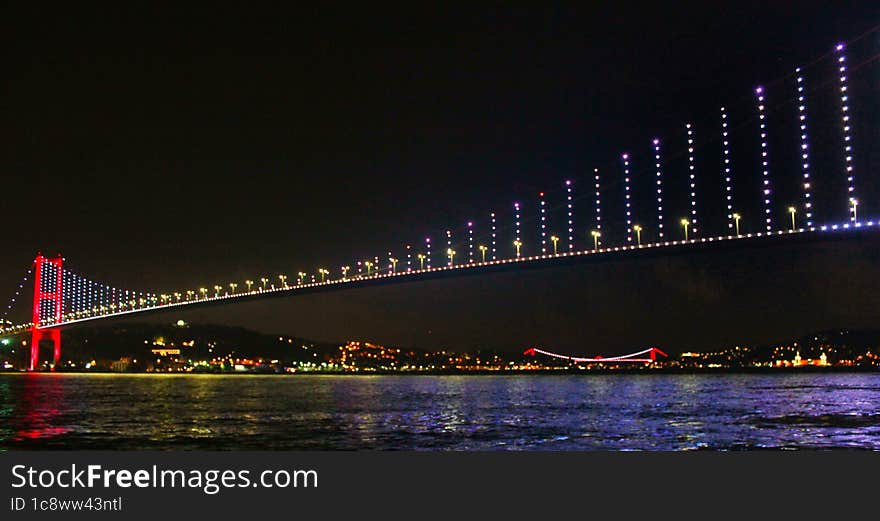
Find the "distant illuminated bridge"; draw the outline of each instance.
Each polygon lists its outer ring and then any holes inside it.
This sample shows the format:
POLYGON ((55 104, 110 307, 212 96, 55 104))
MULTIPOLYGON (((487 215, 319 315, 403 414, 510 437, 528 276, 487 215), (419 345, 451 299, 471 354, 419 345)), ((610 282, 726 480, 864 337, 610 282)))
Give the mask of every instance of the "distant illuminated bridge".
POLYGON ((609 363, 613 364, 630 363, 637 363, 650 364, 656 360, 657 355, 668 357, 666 353, 655 347, 652 347, 641 351, 624 355, 609 357, 603 357, 599 356, 593 357, 577 357, 560 354, 547 351, 537 348, 530 348, 522 353, 526 356, 535 356, 539 354, 558 359, 567 360, 576 363, 609 363))
MULTIPOLYGON (((827 182, 814 187, 818 176, 810 161, 817 154, 811 147, 808 129, 805 72, 800 68, 769 86, 756 87, 750 98, 751 112, 745 123, 732 125, 729 107, 722 107, 717 118, 717 167, 710 168, 717 183, 711 183, 708 175, 697 176, 695 123, 686 123, 681 130, 683 149, 680 158, 663 159, 660 138, 652 139, 640 161, 650 167, 635 171, 635 154, 621 153, 618 174, 609 180, 596 168, 584 183, 564 178, 556 191, 538 193, 532 213, 520 201, 513 203, 510 213, 480 212, 483 218, 412 243, 403 243, 381 256, 361 256, 313 270, 164 292, 127 290, 92 280, 68 268, 61 256, 48 257, 38 254, 0 319, 0 334, 31 332, 30 370, 38 369, 40 341, 52 342, 55 366, 60 362, 61 329, 91 321, 265 298, 505 270, 546 267, 593 260, 613 261, 647 255, 689 254, 697 251, 787 242, 791 243, 860 236, 879 230, 880 221, 864 217, 864 203, 857 198, 848 72, 843 44, 809 66, 830 61, 833 78, 811 92, 830 91, 833 104, 824 98, 822 107, 836 106, 835 140, 822 140, 837 159, 833 172, 822 170, 827 182), (779 117, 785 107, 789 107, 790 128, 796 174, 771 180, 770 113, 779 117), (734 127, 741 132, 752 122, 753 140, 750 155, 755 166, 738 170, 740 179, 751 172, 753 183, 734 182, 733 152, 746 153, 732 144, 734 127), (33 287, 29 322, 11 323, 9 315, 17 307, 33 287), (820 193, 830 200, 820 222, 815 202, 820 193), (781 205, 774 197, 778 187, 788 187, 789 200, 781 205), (681 203, 675 209, 664 197, 679 194, 681 203), (663 175, 679 174, 677 191, 663 175), (769 107, 767 97, 774 93, 784 102, 769 107), (709 208, 721 209, 713 226, 709 208), (706 196, 710 185, 717 196, 706 196), (704 189, 698 198, 698 180, 704 189), (781 92, 787 81, 790 91, 781 92), (574 205, 585 199, 588 205, 574 205)), ((575 358, 534 348, 525 352, 570 360, 578 363, 623 362, 648 363, 665 354, 654 348, 624 356, 605 358, 575 358)), ((869 92, 870 99, 878 99, 877 92, 869 92)))

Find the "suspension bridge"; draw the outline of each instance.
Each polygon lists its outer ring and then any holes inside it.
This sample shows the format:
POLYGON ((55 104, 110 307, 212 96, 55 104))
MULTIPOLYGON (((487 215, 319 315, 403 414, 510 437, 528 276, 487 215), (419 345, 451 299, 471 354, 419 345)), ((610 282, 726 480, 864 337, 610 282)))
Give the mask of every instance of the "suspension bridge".
POLYGON ((533 347, 524 351, 523 355, 534 357, 539 354, 553 358, 578 363, 590 364, 594 363, 615 364, 637 363, 648 364, 652 363, 657 359, 657 355, 664 357, 668 356, 665 352, 655 347, 624 355, 609 357, 596 356, 594 357, 576 357, 552 352, 533 347))
MULTIPOLYGON (((613 170, 595 168, 591 175, 557 181, 557 188, 539 192, 525 201, 513 201, 505 212, 481 211, 482 218, 394 247, 381 256, 362 255, 316 269, 160 292, 117 287, 71 270, 63 256, 37 254, 0 318, 0 334, 31 334, 29 370, 40 369, 40 344, 52 344, 54 366, 61 360, 61 329, 88 322, 250 300, 461 275, 478 275, 494 271, 543 267, 593 260, 613 261, 627 257, 680 254, 715 248, 738 248, 762 244, 854 238, 878 231, 880 222, 863 209, 876 205, 859 195, 862 186, 874 186, 875 180, 857 183, 854 129, 847 46, 839 43, 826 55, 770 84, 756 87, 748 98, 750 107, 741 124, 733 125, 730 107, 720 107, 715 119, 713 160, 702 158, 715 166, 698 168, 699 156, 713 146, 697 143, 695 122, 683 123, 679 137, 669 141, 682 144, 679 156, 663 158, 664 141, 659 137, 646 140, 645 153, 621 153, 613 170), (834 114, 834 123, 826 125, 821 150, 810 141, 808 113, 811 105, 834 114), (785 132, 792 149, 776 153, 790 158, 785 168, 775 168, 769 145, 782 142, 785 132), (29 320, 16 323, 9 319, 23 302, 29 302, 29 320), (813 91, 806 88, 806 70, 824 74, 813 91), (750 135, 751 148, 734 144, 735 137, 745 142, 750 135), (825 158, 821 171, 814 166, 817 155, 825 158), (771 128, 771 120, 789 123, 771 128), (735 158, 744 168, 734 169, 735 158), (636 168, 636 160, 649 166, 636 168), (780 203, 779 191, 788 198, 780 203)), ((617 362, 649 363, 665 353, 654 348, 615 358, 577 358, 532 348, 526 354, 540 354, 581 363, 617 362)), ((865 97, 878 98, 869 84, 865 97)))

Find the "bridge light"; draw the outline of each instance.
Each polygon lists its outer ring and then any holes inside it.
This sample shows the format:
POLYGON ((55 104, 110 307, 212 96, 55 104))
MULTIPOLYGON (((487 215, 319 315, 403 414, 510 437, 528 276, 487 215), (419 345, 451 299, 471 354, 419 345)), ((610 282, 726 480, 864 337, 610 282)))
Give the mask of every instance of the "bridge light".
POLYGON ((813 226, 812 215, 812 207, 810 173, 809 164, 809 149, 808 144, 806 106, 804 81, 800 67, 795 68, 797 85, 797 101, 801 147, 801 157, 806 223, 808 228, 813 226))
POLYGON ((844 43, 839 43, 836 47, 839 77, 841 109, 841 119, 844 154, 844 171, 846 176, 847 186, 847 193, 850 205, 853 209, 851 219, 852 222, 857 222, 857 217, 855 210, 857 204, 853 204, 855 200, 854 167, 852 153, 852 143, 850 114, 848 102, 849 97, 848 95, 846 57, 844 53, 844 43))
POLYGON ((853 222, 857 222, 857 208, 859 204, 858 200, 854 198, 853 197, 850 201, 852 214, 853 216, 852 218, 853 222))
POLYGON ((516 257, 519 258, 521 249, 522 243, 518 238, 517 240, 513 241, 513 245, 515 246, 516 250, 516 257))
POLYGON ((550 239, 553 244, 554 255, 558 255, 557 246, 559 239, 560 238, 555 235, 551 235, 550 239))
POLYGON ((601 236, 601 232, 597 230, 592 230, 591 233, 592 236, 594 241, 594 250, 598 250, 599 243, 599 239, 601 236))
POLYGON ((573 208, 572 185, 571 180, 565 180, 566 196, 568 227, 568 248, 570 252, 574 250, 574 239, 573 208))
POLYGON ((540 226, 539 229, 541 240, 541 253, 546 255, 546 234, 547 226, 546 207, 546 203, 545 199, 544 192, 539 192, 539 213, 540 217, 539 222, 540 226))
POLYGON ((492 228, 492 260, 496 260, 497 258, 496 254, 498 253, 495 242, 495 212, 489 213, 489 219, 491 220, 492 228))
POLYGON ((735 222, 735 227, 736 235, 740 237, 740 223, 741 215, 738 213, 733 213, 732 216, 735 222))
POLYGON ((684 230, 685 241, 688 241, 688 228, 691 223, 688 219, 684 218, 683 217, 680 221, 681 225, 683 226, 684 230))
POLYGON ((790 214, 791 218, 791 231, 794 231, 796 227, 796 221, 795 217, 796 211, 796 207, 792 206, 789 206, 787 210, 790 214))
POLYGON ((481 253, 482 257, 482 262, 485 263, 486 261, 486 253, 488 249, 486 246, 481 244, 478 248, 481 253))
MULTIPOLYGON (((520 232, 520 204, 515 201, 514 205, 515 229, 515 241, 520 241, 521 237, 520 232)), ((519 257, 519 250, 517 250, 517 257, 519 257)))
POLYGON ((765 218, 765 227, 767 232, 771 232, 772 226, 771 199, 771 189, 769 173, 768 140, 764 100, 764 91, 762 87, 758 87, 755 89, 759 121, 760 139, 760 152, 762 172, 762 190, 765 218))
POLYGON ((688 170, 690 194, 690 208, 691 222, 694 232, 698 232, 697 225, 696 195, 696 177, 694 152, 695 150, 692 124, 687 122, 686 127, 688 150, 688 170))
POLYGON ((595 229, 601 231, 602 227, 601 208, 600 174, 598 168, 594 168, 594 178, 595 200, 594 204, 595 206, 595 229))
MULTIPOLYGON (((447 251, 451 250, 452 245, 451 236, 451 232, 450 230, 446 230, 447 242, 447 251)), ((450 267, 452 264, 451 259, 449 265, 450 267)))
POLYGON ((654 148, 655 169, 656 182, 657 204, 658 235, 661 242, 664 236, 663 209, 662 184, 662 171, 661 167, 660 140, 655 138, 652 143, 654 148))
POLYGON ((450 267, 454 265, 454 257, 456 253, 452 248, 448 248, 447 251, 447 255, 449 258, 449 265, 450 267))
POLYGON ((250 294, 253 283, 253 280, 245 280, 245 283, 248 289, 248 291, 250 294))
MULTIPOLYGON (((628 152, 622 155, 624 178, 625 212, 627 231, 627 242, 632 243, 632 206, 631 187, 629 156, 628 152)), ((597 241, 594 241, 596 248, 598 247, 597 241)))
POLYGON ((430 237, 425 239, 426 247, 426 256, 427 266, 429 270, 431 267, 431 241, 430 237))
POLYGON ((732 174, 730 152, 730 144, 728 136, 728 132, 727 113, 725 107, 721 107, 722 137, 722 157, 724 172, 724 179, 725 183, 724 188, 728 222, 728 231, 734 227, 732 205, 732 174))
POLYGON ((637 246, 641 247, 641 233, 643 229, 640 225, 637 224, 633 226, 633 230, 636 232, 637 242, 637 246))
POLYGON ((474 245, 473 224, 472 220, 467 222, 468 234, 468 263, 474 263, 474 245))

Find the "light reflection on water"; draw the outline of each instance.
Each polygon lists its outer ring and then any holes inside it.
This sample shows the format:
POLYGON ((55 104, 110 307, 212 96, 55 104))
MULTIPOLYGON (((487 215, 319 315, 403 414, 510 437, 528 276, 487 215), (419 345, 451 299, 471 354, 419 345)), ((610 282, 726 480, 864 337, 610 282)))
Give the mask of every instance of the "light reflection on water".
POLYGON ((375 376, 110 375, 36 374, 0 374, 0 449, 337 449, 512 450, 658 450, 794 448, 856 448, 880 450, 880 374, 836 374, 714 375, 375 376))

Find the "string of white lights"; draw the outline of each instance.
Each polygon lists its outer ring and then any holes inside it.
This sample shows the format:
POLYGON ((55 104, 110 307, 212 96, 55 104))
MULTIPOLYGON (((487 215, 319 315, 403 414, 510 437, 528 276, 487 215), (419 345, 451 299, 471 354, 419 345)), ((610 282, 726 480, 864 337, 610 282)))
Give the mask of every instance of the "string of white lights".
POLYGON ((467 224, 468 230, 468 262, 473 264, 474 260, 474 241, 473 222, 469 220, 467 224))
POLYGON ((724 187, 725 201, 727 213, 727 219, 728 231, 733 231, 734 227, 734 221, 732 181, 732 171, 728 125, 728 116, 725 107, 721 107, 721 122, 722 144, 722 157, 724 177, 724 187))
POLYGON ((846 177, 848 202, 851 222, 856 222, 857 218, 857 212, 856 208, 858 204, 856 197, 855 186, 855 177, 853 159, 853 153, 849 104, 849 97, 846 58, 844 51, 845 47, 842 42, 835 47, 837 58, 839 78, 839 86, 841 109, 841 118, 844 153, 844 166, 846 177))
POLYGON ((446 229, 447 245, 448 266, 453 266, 453 256, 449 253, 453 251, 452 246, 451 230, 446 229))
POLYGON ((547 229, 546 204, 544 192, 540 192, 539 195, 540 232, 541 242, 541 254, 547 254, 547 243, 546 239, 547 229))
POLYGON ((565 181, 566 191, 567 217, 568 231, 568 247, 569 251, 574 251, 574 234, 573 211, 572 183, 570 179, 565 181))
POLYGON ((795 68, 797 87, 797 102, 800 136, 801 159, 802 169, 804 200, 806 223, 808 227, 813 227, 813 216, 812 209, 810 169, 809 154, 809 147, 807 129, 807 118, 804 77, 801 72, 801 67, 795 68))
POLYGON ((521 245, 520 224, 520 206, 519 202, 514 202, 515 218, 515 243, 517 251, 517 258, 519 255, 519 249, 521 245))
POLYGON ((625 205, 625 213, 627 237, 626 236, 627 243, 633 243, 632 212, 632 208, 631 185, 629 157, 628 153, 624 153, 622 156, 623 163, 624 183, 625 205))
POLYGON ((29 267, 11 297, 9 302, 3 311, 2 320, 0 320, 0 329, 4 329, 8 325, 10 325, 9 315, 12 311, 21 295, 33 272, 33 267, 29 267))
POLYGON ((691 228, 694 233, 698 233, 697 209, 696 176, 694 150, 695 152, 694 143, 693 125, 687 122, 686 127, 687 135, 688 167, 690 203, 691 228))
POLYGON ((602 246, 601 233, 602 227, 601 204, 600 177, 599 169, 594 167, 594 178, 595 200, 595 222, 594 220, 595 229, 599 234, 597 241, 598 245, 602 246))
POLYGON ((493 261, 497 259, 497 243, 496 215, 493 211, 490 215, 491 223, 491 257, 493 261))
POLYGON ((763 87, 758 86, 755 90, 759 120, 762 175, 762 188, 765 218, 766 231, 771 231, 772 225, 771 190, 769 168, 768 137, 764 102, 765 100, 763 87))
POLYGON ((656 175, 657 211, 658 231, 658 237, 662 240, 664 236, 663 207, 662 178, 662 174, 660 148, 660 140, 655 138, 653 142, 655 163, 656 175))

